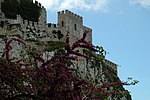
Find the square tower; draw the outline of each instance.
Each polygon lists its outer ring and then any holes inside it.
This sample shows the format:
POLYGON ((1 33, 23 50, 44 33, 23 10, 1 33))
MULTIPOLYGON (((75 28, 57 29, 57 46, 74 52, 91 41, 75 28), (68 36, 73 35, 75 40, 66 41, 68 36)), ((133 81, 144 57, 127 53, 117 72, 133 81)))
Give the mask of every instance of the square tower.
POLYGON ((64 11, 58 12, 58 27, 62 32, 65 36, 67 32, 68 34, 69 32, 70 39, 72 44, 75 40, 76 40, 82 37, 83 31, 84 33, 83 26, 83 22, 82 17, 68 10, 66 10, 64 11))

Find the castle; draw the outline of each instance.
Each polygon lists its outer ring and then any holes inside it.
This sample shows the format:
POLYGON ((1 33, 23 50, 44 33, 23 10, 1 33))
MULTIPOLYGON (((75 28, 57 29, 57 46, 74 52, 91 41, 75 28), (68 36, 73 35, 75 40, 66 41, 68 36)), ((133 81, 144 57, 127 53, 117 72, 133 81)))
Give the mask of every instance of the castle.
MULTIPOLYGON (((14 31, 14 34, 19 34, 26 33, 26 37, 24 34, 24 39, 30 38, 31 39, 39 39, 44 41, 48 40, 47 41, 51 40, 52 41, 65 41, 65 37, 59 40, 57 36, 52 35, 52 33, 57 32, 63 33, 63 36, 67 36, 66 35, 69 31, 70 40, 71 44, 75 42, 77 40, 82 37, 83 34, 82 34, 85 30, 89 30, 89 32, 86 39, 87 39, 87 41, 92 43, 92 29, 83 25, 83 18, 80 16, 68 10, 63 11, 59 11, 58 14, 58 20, 57 24, 49 23, 47 23, 46 9, 39 3, 37 5, 41 8, 41 12, 39 17, 39 21, 38 22, 28 21, 30 20, 25 20, 19 15, 15 15, 17 16, 16 19, 12 19, 8 18, 5 17, 3 12, 0 9, 0 12, 2 16, 0 16, 0 21, 1 25, 3 22, 3 29, 1 26, 0 33, 0 34, 4 34, 5 33, 9 34, 10 33, 12 35, 14 31), (18 30, 18 27, 20 27, 20 30, 18 30), (32 32, 30 31, 31 29, 32 31, 32 32), (10 27, 11 25, 11 29, 10 27)), ((106 60, 106 64, 110 66, 111 66, 115 71, 117 75, 117 64, 115 64, 112 62, 108 60, 106 60)), ((0 0, 1 3, 4 0, 0 0)), ((32 0, 30 0, 31 3, 32 0)), ((81 49, 80 52, 82 52, 81 49)), ((80 59, 83 60, 85 59, 80 59)), ((81 62, 82 63, 85 61, 81 62)))
MULTIPOLYGON (((64 42, 66 34, 69 33, 70 39, 71 44, 83 36, 83 34, 82 34, 85 30, 89 30, 89 32, 87 36, 87 41, 91 43, 92 43, 92 29, 88 27, 83 25, 83 19, 81 16, 74 13, 68 10, 60 11, 58 13, 58 20, 57 24, 49 23, 47 23, 46 9, 39 3, 36 0, 36 4, 39 8, 40 6, 40 15, 37 22, 36 22, 29 20, 23 19, 21 15, 16 15, 16 19, 7 18, 1 9, 1 3, 5 1, 4 0, 0 0, 0 44, 0 52, 2 52, 4 45, 4 43, 1 38, 4 34, 7 34, 8 37, 14 37, 18 36, 24 39, 25 40, 30 40, 29 43, 30 44, 33 46, 35 45, 32 43, 31 42, 35 40, 42 41, 59 41, 64 42), (58 34, 53 34, 53 33, 57 33, 58 34)), ((86 59, 82 58, 78 58, 80 59, 78 63, 77 64, 78 66, 82 66, 83 67, 79 70, 83 73, 83 77, 85 77, 88 73, 94 81, 96 79, 95 77, 98 73, 102 73, 103 69, 102 66, 98 69, 88 68, 88 65, 86 59)), ((14 44, 15 48, 12 52, 14 59, 15 57, 17 58, 21 56, 20 53, 23 52, 23 46, 22 48, 18 43, 14 44)), ((110 67, 115 72, 114 77, 118 77, 117 74, 117 64, 114 63, 106 59, 105 60, 106 65, 110 67)), ((97 81, 102 82, 106 81, 105 76, 103 75, 100 76, 96 78, 101 80, 99 80, 97 81)), ((118 100, 130 100, 123 97, 121 97, 123 98, 118 100)), ((79 52, 83 52, 80 48, 79 51, 79 52)), ((31 2, 33 2, 33 0, 28 0, 31 2)), ((54 54, 50 54, 49 56, 53 55, 54 54)), ((117 100, 119 99, 114 99, 117 100)), ((17 0, 19 1, 21 0, 17 0)))

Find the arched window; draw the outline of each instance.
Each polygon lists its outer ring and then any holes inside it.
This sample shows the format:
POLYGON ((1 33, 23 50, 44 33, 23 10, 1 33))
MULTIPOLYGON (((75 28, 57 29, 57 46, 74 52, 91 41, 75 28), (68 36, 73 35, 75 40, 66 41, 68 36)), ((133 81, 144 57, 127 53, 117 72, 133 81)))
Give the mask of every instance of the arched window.
POLYGON ((74 24, 75 32, 77 29, 77 28, 76 24, 74 24))
POLYGON ((61 25, 62 23, 62 28, 64 26, 64 22, 62 21, 61 25))

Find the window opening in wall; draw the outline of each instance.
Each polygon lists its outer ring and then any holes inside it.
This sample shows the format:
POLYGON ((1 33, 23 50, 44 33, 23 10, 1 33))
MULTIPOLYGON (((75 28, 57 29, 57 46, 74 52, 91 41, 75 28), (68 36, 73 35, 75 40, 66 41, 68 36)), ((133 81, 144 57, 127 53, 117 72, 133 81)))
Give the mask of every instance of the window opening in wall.
POLYGON ((51 23, 48 23, 48 27, 51 27, 51 23))
POLYGON ((64 22, 62 20, 62 28, 64 26, 64 22))
POLYGON ((54 24, 54 28, 56 28, 56 24, 54 24))
POLYGON ((77 29, 77 27, 75 23, 74 27, 76 31, 77 29))

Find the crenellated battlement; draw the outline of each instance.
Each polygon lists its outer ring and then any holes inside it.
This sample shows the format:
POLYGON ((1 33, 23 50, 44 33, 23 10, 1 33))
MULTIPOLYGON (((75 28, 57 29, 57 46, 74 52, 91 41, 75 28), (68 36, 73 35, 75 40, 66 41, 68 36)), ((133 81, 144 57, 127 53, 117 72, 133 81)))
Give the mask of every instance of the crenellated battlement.
POLYGON ((47 24, 48 28, 57 28, 57 25, 53 23, 49 23, 47 24))
POLYGON ((17 19, 10 19, 4 18, 6 19, 0 19, 0 23, 5 23, 3 24, 8 26, 11 25, 11 26, 16 25, 21 25, 19 26, 23 29, 31 28, 29 29, 35 29, 35 30, 40 32, 41 31, 46 30, 46 23, 44 29, 43 26, 40 24, 42 23, 27 20, 25 20, 19 15, 17 15, 17 19))
POLYGON ((83 19, 82 16, 76 14, 68 10, 62 10, 64 11, 59 11, 58 14, 58 16, 63 15, 64 15, 75 18, 81 20, 83 19))
MULTIPOLYGON (((30 28, 35 29, 39 31, 40 30, 41 31, 46 30, 47 23, 45 22, 47 21, 46 14, 46 8, 43 8, 45 7, 40 4, 42 3, 39 3, 39 2, 35 0, 35 2, 33 2, 33 0, 28 1, 33 3, 41 9, 40 15, 38 19, 38 21, 33 21, 22 19, 24 18, 20 16, 22 15, 16 15, 16 19, 8 18, 5 16, 5 13, 4 15, 2 11, 1 14, 2 12, 3 16, 0 17, 0 22, 5 23, 6 26, 6 24, 9 25, 13 25, 20 24, 21 27, 25 29, 28 28, 30 28)), ((1 0, 0 3, 4 2, 4 0, 1 0)), ((21 0, 18 0, 19 3, 21 0)), ((0 6, 0 11, 1 11, 1 7, 0 6)))
POLYGON ((33 2, 34 4, 42 9, 46 10, 47 9, 43 6, 42 5, 42 4, 35 0, 35 2, 33 2))
POLYGON ((30 21, 26 20, 22 20, 23 25, 22 23, 22 25, 26 26, 37 27, 39 26, 38 22, 30 21))

